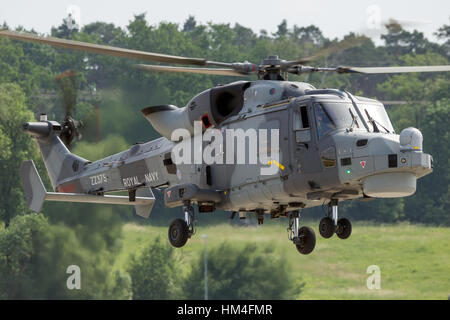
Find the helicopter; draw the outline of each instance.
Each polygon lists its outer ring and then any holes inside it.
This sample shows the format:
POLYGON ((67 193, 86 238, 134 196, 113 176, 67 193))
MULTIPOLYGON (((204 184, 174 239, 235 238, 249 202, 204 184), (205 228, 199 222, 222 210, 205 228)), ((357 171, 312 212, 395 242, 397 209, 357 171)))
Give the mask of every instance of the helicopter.
POLYGON ((184 66, 173 66, 140 64, 136 67, 146 71, 191 73, 242 77, 256 75, 258 80, 238 81, 208 89, 196 95, 183 108, 168 104, 143 108, 142 114, 162 137, 152 141, 134 144, 127 150, 93 162, 71 153, 61 139, 71 129, 69 122, 64 126, 41 115, 39 121, 23 123, 23 129, 37 141, 53 188, 52 193, 46 190, 32 160, 23 161, 20 174, 26 200, 30 209, 39 213, 45 200, 54 201, 134 205, 138 215, 148 218, 155 202, 154 189, 163 191, 165 205, 170 208, 181 207, 185 217, 176 219, 169 225, 168 238, 173 247, 183 247, 195 232, 196 206, 199 213, 211 213, 219 209, 245 220, 247 213, 253 213, 261 225, 267 215, 272 219, 283 217, 288 219, 288 238, 302 255, 311 253, 317 243, 313 228, 300 225, 300 213, 305 209, 322 205, 328 207, 319 224, 319 233, 324 239, 335 235, 346 240, 353 230, 350 220, 338 216, 338 205, 344 200, 405 197, 415 193, 417 180, 433 171, 433 157, 423 152, 421 131, 411 127, 396 134, 382 102, 354 95, 344 90, 332 89, 317 89, 309 83, 286 80, 287 75, 322 72, 376 74, 450 71, 450 66, 354 67, 313 67, 305 64, 335 49, 328 48, 310 57, 287 61, 271 55, 256 64, 247 61, 228 63, 148 52, 2 30, 0 36, 87 52, 184 66), (127 191, 129 196, 110 193, 127 191))

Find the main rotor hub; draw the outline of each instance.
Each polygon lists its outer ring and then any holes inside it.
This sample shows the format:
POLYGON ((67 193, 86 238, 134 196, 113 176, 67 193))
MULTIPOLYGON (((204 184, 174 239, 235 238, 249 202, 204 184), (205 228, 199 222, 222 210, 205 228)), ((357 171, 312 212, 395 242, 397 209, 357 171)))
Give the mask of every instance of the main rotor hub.
POLYGON ((281 68, 282 60, 280 60, 278 56, 274 55, 273 56, 269 56, 265 59, 262 60, 259 69, 259 77, 260 79, 269 80, 284 80, 284 78, 281 74, 281 68))
POLYGON ((261 64, 262 66, 275 67, 281 67, 281 61, 278 56, 274 55, 275 56, 269 56, 266 58, 262 60, 261 64))

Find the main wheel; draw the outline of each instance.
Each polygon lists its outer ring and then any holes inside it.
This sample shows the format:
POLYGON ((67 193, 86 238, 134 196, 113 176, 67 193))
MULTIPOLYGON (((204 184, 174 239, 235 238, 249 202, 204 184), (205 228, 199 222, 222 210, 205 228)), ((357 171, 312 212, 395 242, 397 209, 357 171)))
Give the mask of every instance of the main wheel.
POLYGON ((329 238, 332 237, 335 232, 336 228, 334 224, 334 220, 329 217, 325 217, 323 218, 322 218, 319 224, 319 232, 321 236, 325 238, 329 238))
POLYGON ((295 242, 297 250, 302 254, 308 254, 312 252, 314 250, 316 242, 315 232, 312 228, 305 226, 304 226, 299 229, 298 235, 299 235, 295 242))
POLYGON ((189 229, 187 223, 182 219, 175 219, 171 224, 169 228, 168 234, 169 240, 172 246, 179 248, 185 245, 189 237, 189 229))
POLYGON ((342 239, 346 239, 351 235, 352 231, 352 227, 351 223, 348 219, 344 218, 342 218, 338 220, 337 225, 336 233, 338 237, 342 239))

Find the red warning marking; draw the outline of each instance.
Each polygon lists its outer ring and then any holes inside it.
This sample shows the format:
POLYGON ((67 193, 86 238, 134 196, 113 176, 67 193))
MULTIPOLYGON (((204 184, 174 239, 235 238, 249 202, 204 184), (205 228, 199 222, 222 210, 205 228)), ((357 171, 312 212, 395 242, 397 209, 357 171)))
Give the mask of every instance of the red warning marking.
POLYGON ((365 168, 366 164, 366 161, 360 161, 360 164, 362 168, 365 168))
POLYGON ((74 184, 68 184, 66 185, 62 185, 58 186, 58 192, 69 193, 73 193, 75 190, 76 189, 74 184))
POLYGON ((212 126, 212 123, 210 119, 208 114, 206 112, 201 118, 202 123, 203 125, 206 129, 212 126))

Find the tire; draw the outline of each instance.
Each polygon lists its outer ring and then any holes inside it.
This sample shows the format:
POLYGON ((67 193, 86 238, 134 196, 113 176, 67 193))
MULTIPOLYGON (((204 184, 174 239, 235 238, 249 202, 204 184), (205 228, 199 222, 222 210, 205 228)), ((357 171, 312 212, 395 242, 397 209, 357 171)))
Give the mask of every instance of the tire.
POLYGON ((352 231, 352 227, 351 223, 348 219, 344 218, 342 218, 338 220, 337 225, 336 233, 339 238, 342 239, 346 239, 351 235, 352 231))
POLYGON ((314 230, 312 228, 305 226, 304 226, 300 228, 298 233, 299 235, 298 243, 296 245, 297 250, 302 254, 308 254, 312 252, 314 250, 316 242, 316 238, 314 230))
POLYGON ((319 224, 319 231, 320 235, 324 238, 331 238, 334 234, 336 230, 336 226, 334 224, 334 220, 329 217, 325 217, 323 218, 322 218, 319 224))
POLYGON ((182 219, 175 219, 171 224, 169 228, 168 234, 169 240, 172 246, 179 248, 184 246, 186 243, 189 237, 189 229, 187 223, 182 219))

